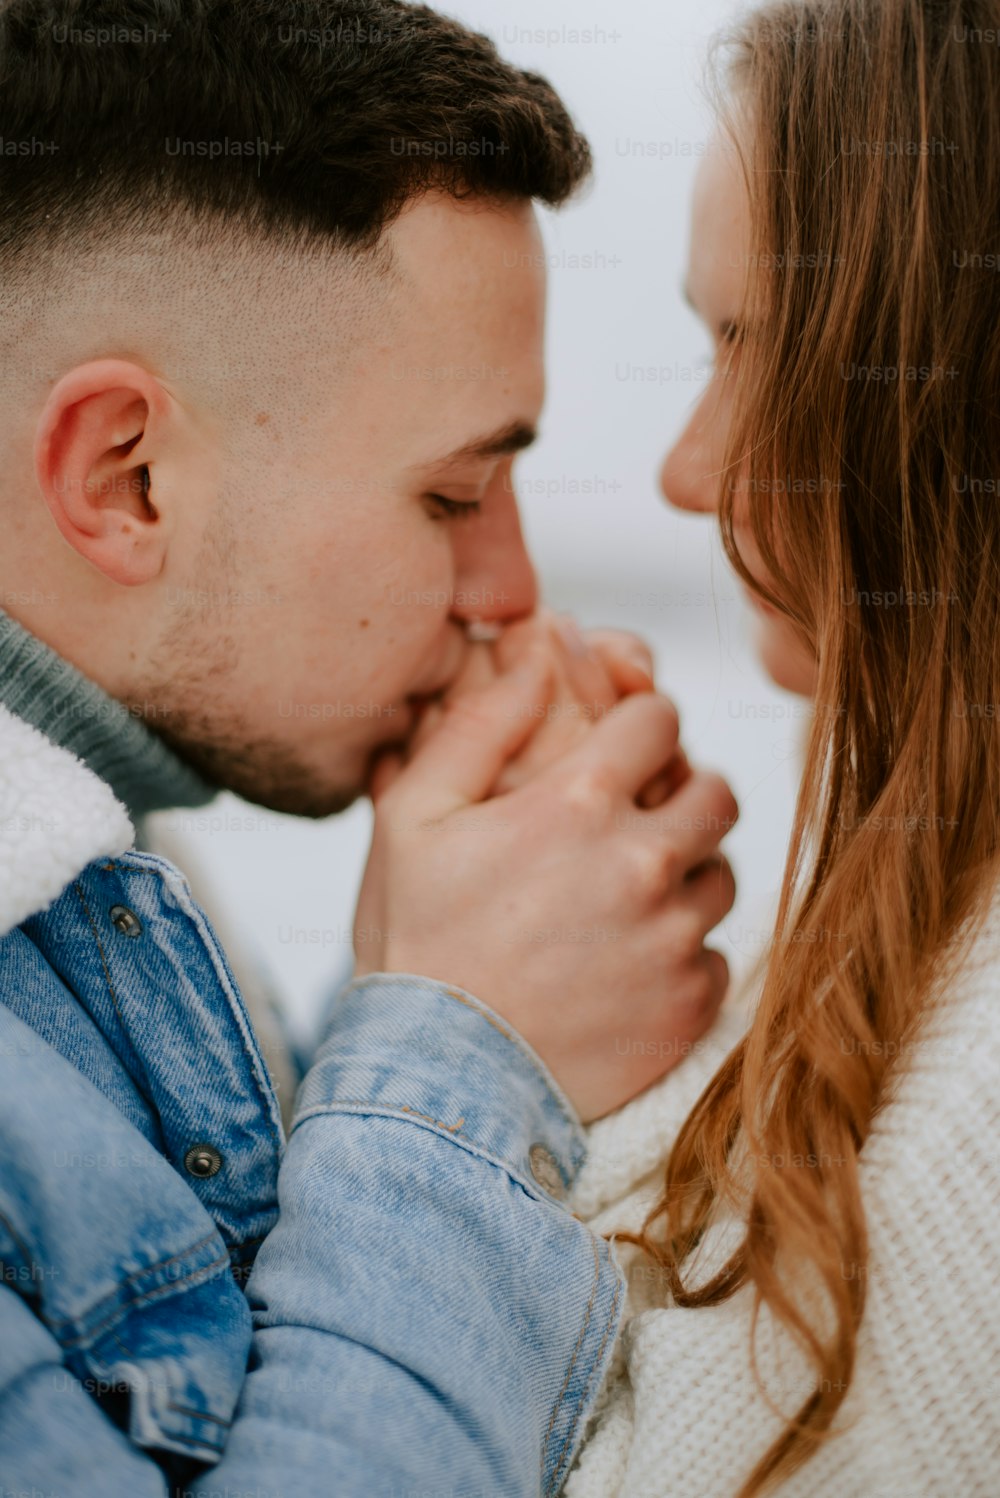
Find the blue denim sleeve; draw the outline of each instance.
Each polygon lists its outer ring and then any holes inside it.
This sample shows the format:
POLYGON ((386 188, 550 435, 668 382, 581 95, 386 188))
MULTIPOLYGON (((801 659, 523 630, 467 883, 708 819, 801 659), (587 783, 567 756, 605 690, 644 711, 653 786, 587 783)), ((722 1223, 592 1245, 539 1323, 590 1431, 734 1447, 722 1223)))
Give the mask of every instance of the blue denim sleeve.
POLYGON ((63 1348, 10 1285, 1 1284, 0 1295, 0 1494, 30 1498, 125 1498, 168 1498, 168 1487, 163 1472, 101 1413, 85 1388, 65 1367, 63 1348))
POLYGON ((349 985, 341 997, 301 1093, 279 1182, 280 1219, 262 1246, 247 1288, 255 1323, 252 1360, 224 1457, 193 1489, 198 1498, 244 1490, 268 1498, 334 1493, 340 1498, 531 1498, 559 1491, 612 1352, 623 1300, 622 1276, 610 1250, 561 1204, 584 1155, 580 1123, 539 1060, 504 1022, 469 994, 418 978, 380 974, 349 985))

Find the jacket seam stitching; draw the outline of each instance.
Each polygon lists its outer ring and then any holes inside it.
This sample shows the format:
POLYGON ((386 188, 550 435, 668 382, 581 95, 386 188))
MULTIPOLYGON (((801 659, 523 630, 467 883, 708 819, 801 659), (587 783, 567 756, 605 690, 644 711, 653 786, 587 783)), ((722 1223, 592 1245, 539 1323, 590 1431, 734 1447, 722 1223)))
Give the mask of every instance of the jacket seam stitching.
MULTIPOLYGON (((257 1060, 268 1075, 263 1057, 256 1058, 249 1048, 238 1014, 234 1011, 233 998, 236 994, 242 1002, 234 977, 230 981, 225 969, 225 958, 216 950, 217 944, 210 939, 208 927, 196 918, 203 914, 192 896, 190 910, 181 907, 181 912, 194 928, 213 974, 226 999, 226 1011, 238 1032, 241 1051, 248 1067, 255 1096, 263 1114, 267 1136, 280 1156, 282 1139, 271 1117, 267 1094, 258 1075, 257 1060)), ((98 946, 105 975, 119 1021, 133 1051, 131 1036, 117 1000, 99 933, 83 894, 82 885, 78 880, 76 887, 98 946)), ((142 877, 157 876, 162 884, 166 883, 164 871, 155 865, 135 868, 124 854, 119 861, 119 867, 126 876, 137 873, 142 877)))
POLYGON ((541 1456, 541 1471, 544 1476, 546 1460, 549 1444, 559 1411, 562 1405, 591 1320, 599 1286, 600 1274, 600 1261, 597 1241, 592 1239, 591 1244, 594 1261, 594 1274, 592 1287, 581 1328, 568 1365, 564 1379, 553 1406, 549 1421, 543 1437, 541 1456))
POLYGON ((19 1232, 4 1212, 0 1210, 0 1222, 9 1234, 14 1248, 19 1252, 24 1263, 32 1266, 36 1263, 34 1254, 27 1242, 23 1240, 19 1232))
POLYGON ((125 1034, 128 1033, 111 976, 110 971, 101 937, 85 896, 82 884, 78 879, 74 885, 96 943, 107 987, 120 1023, 125 1034))
MULTIPOLYGON (((579 1401, 580 1407, 585 1407, 591 1386, 616 1320, 622 1292, 622 1282, 619 1278, 616 1284, 615 1291, 604 1332, 579 1401)), ((556 1492, 562 1480, 561 1475, 569 1457, 575 1425, 574 1422, 568 1432, 558 1458, 557 1465, 553 1474, 553 1482, 550 1492, 556 1492)))
POLYGON ((565 1211, 564 1203, 541 1187, 528 1181, 514 1162, 492 1152, 476 1140, 458 1131, 465 1122, 464 1116, 454 1125, 444 1124, 426 1114, 402 1104, 376 1104, 360 1099, 335 1099, 314 1106, 298 1115, 293 1122, 291 1133, 295 1132, 299 1126, 312 1118, 342 1114, 357 1117, 368 1115, 401 1121, 412 1120, 418 1128, 429 1124, 428 1132, 441 1131, 472 1154, 503 1170, 534 1199, 565 1211))
POLYGON ((458 1134, 465 1122, 464 1114, 454 1125, 449 1125, 438 1119, 405 1105, 401 1105, 400 1111, 433 1124, 445 1131, 452 1134, 458 1134))
MULTIPOLYGON (((82 880, 76 880, 74 885, 98 949, 101 964, 107 986, 118 1020, 122 1035, 135 1065, 135 1071, 124 1058, 120 1058, 136 1088, 139 1093, 154 1111, 158 1112, 150 1090, 148 1075, 136 1049, 120 1006, 116 990, 112 978, 105 948, 85 895, 82 880)), ((112 1049, 117 1056, 117 1049, 112 1045, 112 1049)))
POLYGON ((207 1412, 200 1411, 172 1402, 168 1402, 166 1408, 170 1410, 197 1420, 209 1422, 224 1429, 229 1429, 232 1425, 232 1419, 226 1420, 207 1412))
POLYGON ((168 1429, 163 1432, 173 1440, 186 1447, 197 1446, 217 1453, 225 1450, 225 1441, 212 1441, 192 1435, 185 1435, 168 1429))
MULTIPOLYGON (((258 1101, 262 1109, 267 1132, 279 1156, 282 1148, 282 1138, 271 1114, 271 1102, 280 1109, 263 1055, 251 1052, 238 1009, 244 1002, 234 975, 230 974, 224 952, 215 935, 210 922, 187 885, 183 892, 189 901, 190 909, 181 908, 183 914, 195 929, 216 980, 226 999, 226 1011, 238 1032, 241 1050, 248 1067, 258 1101), (268 1085, 262 1085, 262 1078, 258 1073, 260 1067, 268 1085)), ((165 871, 155 866, 152 871, 166 887, 170 887, 165 871)), ((252 1034, 252 1022, 244 1011, 246 1024, 252 1034)), ((182 872, 178 870, 183 884, 187 884, 182 872)))
MULTIPOLYGON (((215 1230, 189 1247, 142 1269, 133 1272, 118 1281, 114 1289, 84 1312, 82 1317, 62 1320, 53 1325, 68 1327, 84 1319, 100 1312, 102 1308, 117 1296, 122 1289, 138 1279, 155 1273, 178 1261, 196 1253, 210 1243, 216 1236, 215 1230)), ((139 1304, 144 1296, 139 1296, 126 1304, 139 1304)), ((228 1253, 225 1260, 214 1260, 205 1268, 221 1262, 228 1262, 228 1253)), ((161 1287, 147 1293, 151 1295, 158 1292, 161 1287)), ((86 1340, 77 1337, 75 1341, 86 1340)), ((192 1274, 200 1271, 192 1270, 192 1274)), ((183 1279, 177 1283, 184 1283, 183 1279)))
POLYGON ((228 1256, 224 1259, 217 1259, 169 1284, 162 1285, 126 1301, 102 1322, 83 1335, 59 1340, 65 1347, 79 1347, 92 1342, 115 1324, 116 1316, 123 1316, 135 1309, 190 1287, 199 1280, 210 1276, 211 1272, 228 1265, 228 1256))

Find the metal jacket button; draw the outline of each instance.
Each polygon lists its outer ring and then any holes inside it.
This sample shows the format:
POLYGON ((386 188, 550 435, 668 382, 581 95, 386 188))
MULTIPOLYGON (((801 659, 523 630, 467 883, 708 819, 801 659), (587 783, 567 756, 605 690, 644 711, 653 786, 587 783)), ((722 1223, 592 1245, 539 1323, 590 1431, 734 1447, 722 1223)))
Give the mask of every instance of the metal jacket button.
POLYGON ((561 1200, 567 1195, 567 1189, 555 1158, 551 1152, 542 1144, 534 1144, 529 1151, 529 1161, 532 1173, 537 1183, 547 1192, 554 1197, 561 1200))
POLYGON ((115 905, 110 908, 109 915, 112 923, 120 934, 130 938, 138 937, 142 931, 142 925, 139 919, 131 909, 121 905, 115 905))
POLYGON ((212 1146, 205 1144, 196 1144, 188 1149, 184 1157, 184 1165, 189 1174, 202 1179, 214 1176, 220 1169, 223 1163, 221 1154, 212 1146))

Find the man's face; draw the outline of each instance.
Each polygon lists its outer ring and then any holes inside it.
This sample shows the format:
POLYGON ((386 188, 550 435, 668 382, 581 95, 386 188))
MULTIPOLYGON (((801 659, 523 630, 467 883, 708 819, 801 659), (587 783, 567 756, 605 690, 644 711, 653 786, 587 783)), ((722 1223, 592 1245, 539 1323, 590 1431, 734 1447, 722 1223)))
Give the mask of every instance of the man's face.
POLYGON ((529 441, 543 401, 544 258, 535 218, 529 206, 463 205, 436 195, 409 206, 389 233, 395 268, 374 335, 361 337, 325 403, 322 359, 276 370, 276 400, 255 414, 249 452, 223 455, 224 504, 192 548, 158 582, 163 632, 130 698, 155 706, 153 725, 211 778, 264 805, 312 816, 343 808, 364 789, 374 751, 409 735, 417 700, 445 688, 463 664, 468 622, 514 619, 534 610, 537 592, 509 476, 515 451, 529 441), (308 380, 308 400, 297 404, 295 386, 308 380))

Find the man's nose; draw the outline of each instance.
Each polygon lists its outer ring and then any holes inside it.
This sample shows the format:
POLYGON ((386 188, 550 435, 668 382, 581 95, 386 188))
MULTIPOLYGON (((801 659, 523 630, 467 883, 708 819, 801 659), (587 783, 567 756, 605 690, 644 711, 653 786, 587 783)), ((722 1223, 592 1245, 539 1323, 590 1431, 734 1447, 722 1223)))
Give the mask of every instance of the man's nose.
POLYGON ((490 497, 481 516, 456 524, 456 577, 453 616, 466 622, 477 620, 512 622, 535 612, 538 600, 538 586, 534 569, 524 541, 516 500, 511 492, 490 497))

